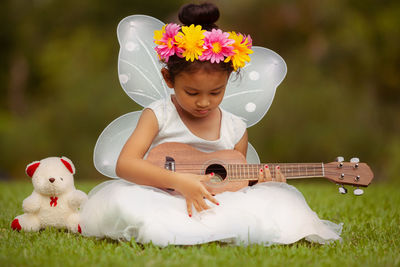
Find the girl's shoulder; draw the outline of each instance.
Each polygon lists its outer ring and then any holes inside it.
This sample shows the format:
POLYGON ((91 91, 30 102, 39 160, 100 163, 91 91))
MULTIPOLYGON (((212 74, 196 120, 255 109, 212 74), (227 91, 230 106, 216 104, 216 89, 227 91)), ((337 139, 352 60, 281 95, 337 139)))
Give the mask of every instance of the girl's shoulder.
POLYGON ((148 105, 146 108, 150 109, 154 111, 159 109, 162 108, 166 108, 168 105, 168 98, 163 98, 158 100, 157 100, 148 105))
POLYGON ((155 101, 148 105, 145 109, 149 109, 152 110, 155 115, 159 125, 160 130, 161 129, 167 119, 167 116, 174 116, 175 112, 171 112, 175 109, 170 98, 164 98, 155 101))

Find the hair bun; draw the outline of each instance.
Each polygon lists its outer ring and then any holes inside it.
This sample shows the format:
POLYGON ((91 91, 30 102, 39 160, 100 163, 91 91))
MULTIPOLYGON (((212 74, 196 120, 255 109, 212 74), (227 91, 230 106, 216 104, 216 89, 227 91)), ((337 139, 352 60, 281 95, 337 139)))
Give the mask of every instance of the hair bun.
POLYGON ((219 18, 219 11, 218 7, 211 3, 204 3, 199 5, 193 4, 189 4, 182 6, 179 12, 179 19, 184 25, 188 26, 192 24, 201 25, 204 29, 209 30, 213 28, 219 28, 214 24, 219 18))

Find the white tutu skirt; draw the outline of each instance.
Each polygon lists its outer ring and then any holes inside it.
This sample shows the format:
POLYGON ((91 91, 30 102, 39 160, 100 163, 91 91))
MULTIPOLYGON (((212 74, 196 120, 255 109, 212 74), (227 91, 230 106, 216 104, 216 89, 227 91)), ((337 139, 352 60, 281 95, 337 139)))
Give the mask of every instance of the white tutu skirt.
POLYGON ((269 182, 263 183, 234 192, 225 192, 215 196, 221 205, 217 206, 206 200, 211 209, 199 213, 194 212, 192 217, 188 216, 185 199, 180 196, 174 196, 164 191, 151 187, 138 185, 122 180, 111 180, 103 183, 94 188, 89 194, 89 199, 81 209, 81 229, 84 236, 104 237, 127 240, 133 239, 142 244, 151 242, 157 246, 178 245, 191 245, 217 241, 238 245, 261 244, 268 246, 274 244, 291 244, 303 238, 309 241, 323 244, 332 241, 340 239, 342 225, 319 219, 316 213, 310 209, 301 193, 294 187, 285 183, 269 182))

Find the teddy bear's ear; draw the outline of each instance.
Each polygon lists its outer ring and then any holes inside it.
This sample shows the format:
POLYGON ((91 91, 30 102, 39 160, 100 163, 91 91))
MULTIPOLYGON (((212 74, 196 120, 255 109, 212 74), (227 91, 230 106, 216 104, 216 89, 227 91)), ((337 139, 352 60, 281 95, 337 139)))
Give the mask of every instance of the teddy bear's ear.
POLYGON ((60 161, 61 159, 61 161, 69 171, 73 174, 75 174, 75 168, 71 160, 66 157, 62 156, 64 157, 61 157, 60 161))
POLYGON ((36 170, 40 164, 40 162, 39 161, 35 161, 27 165, 26 170, 25 170, 27 175, 30 177, 32 177, 34 174, 36 170))

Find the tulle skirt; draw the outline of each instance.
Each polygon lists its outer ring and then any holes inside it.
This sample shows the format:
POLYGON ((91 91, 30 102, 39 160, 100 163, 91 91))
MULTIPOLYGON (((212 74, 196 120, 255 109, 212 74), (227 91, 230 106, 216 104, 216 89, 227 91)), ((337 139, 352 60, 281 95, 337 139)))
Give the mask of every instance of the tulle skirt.
POLYGON ((217 206, 206 200, 211 209, 200 212, 194 212, 192 218, 187 215, 185 199, 181 196, 175 196, 156 188, 134 184, 123 180, 111 180, 103 183, 94 188, 89 194, 89 199, 81 209, 81 227, 83 236, 106 237, 114 239, 130 240, 134 238, 137 243, 152 243, 159 246, 176 245, 191 245, 217 241, 224 242, 235 245, 261 244, 268 246, 274 244, 290 244, 304 238, 309 241, 323 244, 336 240, 340 240, 342 225, 319 219, 316 213, 310 209, 303 196, 296 188, 285 183, 271 182, 262 183, 233 192, 225 192, 215 196, 221 205, 217 206))

